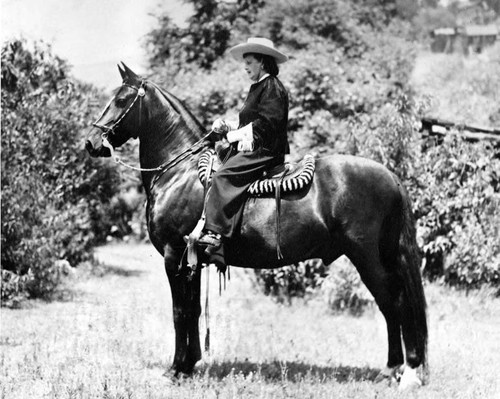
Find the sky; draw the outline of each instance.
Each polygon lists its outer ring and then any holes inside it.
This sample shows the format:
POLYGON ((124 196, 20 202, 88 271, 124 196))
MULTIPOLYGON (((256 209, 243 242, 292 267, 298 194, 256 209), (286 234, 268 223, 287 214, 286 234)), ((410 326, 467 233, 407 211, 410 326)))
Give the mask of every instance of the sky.
POLYGON ((95 84, 106 89, 111 89, 119 85, 121 81, 116 65, 121 60, 135 71, 139 73, 143 72, 146 65, 146 56, 141 45, 144 36, 155 24, 156 20, 153 15, 161 9, 166 11, 176 23, 182 24, 190 14, 190 8, 181 0, 1 0, 1 34, 2 44, 7 40, 19 37, 50 43, 56 55, 68 61, 72 67, 72 72, 75 77, 95 84))

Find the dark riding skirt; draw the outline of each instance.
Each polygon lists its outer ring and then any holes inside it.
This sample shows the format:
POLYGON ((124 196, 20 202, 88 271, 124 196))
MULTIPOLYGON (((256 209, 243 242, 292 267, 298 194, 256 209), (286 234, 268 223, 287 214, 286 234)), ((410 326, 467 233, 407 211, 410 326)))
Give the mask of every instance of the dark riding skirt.
POLYGON ((228 159, 224 165, 213 175, 212 182, 207 203, 205 228, 219 234, 226 238, 230 238, 239 231, 242 213, 245 202, 248 196, 247 190, 252 183, 261 178, 264 172, 284 162, 284 156, 270 155, 266 155, 265 152, 257 150, 250 152, 240 152, 228 159))

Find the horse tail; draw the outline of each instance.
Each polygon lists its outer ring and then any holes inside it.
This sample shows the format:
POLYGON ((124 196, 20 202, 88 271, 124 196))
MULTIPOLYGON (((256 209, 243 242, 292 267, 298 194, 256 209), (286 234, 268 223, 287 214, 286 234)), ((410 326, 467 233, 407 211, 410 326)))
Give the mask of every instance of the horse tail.
POLYGON ((407 348, 407 363, 414 368, 422 364, 425 372, 427 373, 427 349, 428 333, 426 309, 427 308, 420 270, 421 260, 421 255, 417 245, 416 236, 415 220, 409 195, 400 183, 398 184, 402 199, 401 216, 401 229, 399 241, 399 255, 398 257, 399 269, 403 284, 403 289, 402 312, 401 316, 403 335, 403 340, 408 341, 405 345, 407 348), (410 354, 408 352, 408 344, 410 344, 410 354), (411 347, 414 347, 414 352, 411 353, 411 347))

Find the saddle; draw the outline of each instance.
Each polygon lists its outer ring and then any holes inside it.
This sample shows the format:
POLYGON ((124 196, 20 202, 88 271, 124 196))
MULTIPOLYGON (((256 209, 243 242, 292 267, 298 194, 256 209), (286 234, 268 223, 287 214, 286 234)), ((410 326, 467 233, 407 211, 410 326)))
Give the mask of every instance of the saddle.
MULTIPOLYGON (((285 163, 265 172, 261 179, 254 182, 248 189, 248 193, 252 196, 264 196, 281 192, 292 192, 300 190, 310 184, 313 178, 315 169, 315 160, 313 155, 308 154, 298 163, 285 163)), ((210 182, 212 174, 219 169, 221 163, 213 149, 208 149, 200 155, 198 163, 198 176, 201 183, 205 186, 210 182)))
MULTIPOLYGON (((278 259, 283 259, 280 247, 280 222, 281 192, 291 192, 300 190, 307 186, 311 183, 314 174, 315 166, 315 161, 313 155, 307 154, 300 163, 293 164, 289 163, 278 166, 264 173, 263 177, 252 184, 248 189, 248 193, 253 196, 267 196, 273 193, 276 201, 276 227, 277 255, 278 259)), ((219 159, 214 149, 210 148, 201 153, 198 162, 198 178, 205 188, 210 184, 212 174, 219 169, 222 164, 219 159)), ((205 221, 205 210, 204 208, 202 216, 197 225, 191 234, 184 238, 189 247, 187 252, 188 260, 188 264, 191 268, 195 268, 197 264, 197 256, 195 245, 201 234, 205 221)))

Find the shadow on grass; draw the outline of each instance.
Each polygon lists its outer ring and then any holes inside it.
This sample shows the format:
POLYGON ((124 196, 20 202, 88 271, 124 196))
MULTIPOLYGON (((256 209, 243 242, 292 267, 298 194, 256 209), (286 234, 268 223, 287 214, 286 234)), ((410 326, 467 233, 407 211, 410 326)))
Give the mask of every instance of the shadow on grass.
POLYGON ((355 381, 375 381, 381 370, 367 367, 359 368, 361 367, 341 366, 333 367, 313 365, 301 362, 284 362, 276 361, 261 363, 256 363, 248 361, 220 362, 219 363, 207 364, 197 369, 196 374, 201 375, 206 375, 221 380, 227 376, 241 374, 246 376, 252 373, 262 378, 267 381, 281 381, 285 380, 295 382, 301 381, 305 378, 310 379, 315 379, 321 381, 329 381, 334 380, 340 383, 355 381))
POLYGON ((91 274, 97 277, 102 277, 112 275, 123 277, 139 277, 146 272, 142 270, 132 269, 125 269, 121 267, 108 265, 104 264, 100 264, 94 267, 91 274))

